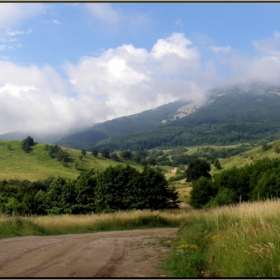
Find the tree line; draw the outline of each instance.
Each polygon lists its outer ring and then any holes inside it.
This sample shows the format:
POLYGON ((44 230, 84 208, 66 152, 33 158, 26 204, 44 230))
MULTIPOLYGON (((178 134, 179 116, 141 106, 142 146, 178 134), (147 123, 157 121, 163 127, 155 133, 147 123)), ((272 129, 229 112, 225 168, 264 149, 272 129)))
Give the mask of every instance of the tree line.
POLYGON ((159 171, 151 167, 147 167, 141 172, 134 168, 128 165, 109 166, 104 171, 95 173, 93 170, 81 173, 77 178, 73 180, 60 177, 55 179, 51 178, 41 181, 31 182, 27 180, 22 181, 18 180, 0 181, 0 212, 5 214, 36 215, 61 214, 80 214, 108 212, 112 212, 122 210, 145 209, 149 209, 153 210, 171 208, 178 208, 178 194, 173 187, 170 187, 163 174, 159 171))
POLYGON ((280 159, 274 159, 264 158, 266 159, 259 160, 240 168, 234 167, 230 169, 221 171, 221 172, 211 177, 209 173, 210 169, 210 165, 205 161, 201 160, 196 163, 195 167, 188 168, 187 176, 187 180, 192 181, 193 187, 191 194, 191 204, 194 208, 213 207, 238 203, 239 202, 243 202, 279 198, 280 196, 280 159))

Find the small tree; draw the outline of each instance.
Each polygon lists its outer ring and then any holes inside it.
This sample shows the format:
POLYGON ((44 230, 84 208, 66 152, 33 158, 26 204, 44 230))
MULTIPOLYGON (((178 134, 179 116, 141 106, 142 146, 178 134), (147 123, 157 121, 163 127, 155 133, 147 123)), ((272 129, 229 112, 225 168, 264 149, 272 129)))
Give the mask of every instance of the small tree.
POLYGON ((262 150, 265 151, 269 150, 272 146, 267 144, 268 143, 266 143, 262 145, 262 150))
POLYGON ((11 144, 9 142, 7 145, 7 148, 10 152, 11 148, 11 144))
POLYGON ((275 153, 279 154, 280 152, 280 147, 278 146, 276 146, 275 149, 275 153))
POLYGON ((98 151, 94 149, 92 151, 92 155, 95 157, 99 156, 98 155, 98 151))
POLYGON ((212 198, 214 198, 217 193, 217 189, 214 186, 211 180, 206 178, 202 176, 197 180, 193 183, 193 187, 191 193, 190 192, 191 197, 191 201, 190 204, 195 208, 201 208, 207 204, 212 198))
POLYGON ((105 148, 103 149, 102 149, 101 153, 104 158, 110 158, 110 154, 109 149, 105 148))
POLYGON ((30 147, 34 145, 35 144, 33 138, 29 136, 28 137, 22 140, 21 145, 22 149, 26 152, 28 152, 32 149, 30 147))
POLYGON ((119 158, 116 152, 112 152, 110 155, 110 158, 113 160, 118 161, 119 159, 119 158))
POLYGON ((191 161, 186 171, 185 172, 187 178, 186 179, 187 183, 188 182, 194 181, 198 179, 202 176, 207 178, 211 178, 211 176, 209 173, 209 172, 211 169, 210 164, 205 160, 201 159, 198 159, 191 161))
POLYGON ((128 150, 121 152, 120 156, 124 159, 127 160, 132 158, 132 153, 128 150))
POLYGON ((223 169, 222 168, 219 160, 217 159, 215 159, 214 162, 214 166, 219 170, 223 169))
POLYGON ((86 156, 86 151, 87 150, 83 149, 82 148, 81 153, 83 156, 86 156))

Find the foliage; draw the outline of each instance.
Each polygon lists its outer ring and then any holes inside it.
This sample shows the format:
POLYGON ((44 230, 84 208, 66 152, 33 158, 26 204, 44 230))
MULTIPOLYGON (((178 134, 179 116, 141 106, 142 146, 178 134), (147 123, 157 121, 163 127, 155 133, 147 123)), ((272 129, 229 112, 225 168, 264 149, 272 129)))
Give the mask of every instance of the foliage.
POLYGON ((172 182, 181 180, 185 178, 186 178, 185 172, 181 172, 178 170, 177 169, 175 176, 170 177, 168 180, 168 182, 172 182))
POLYGON ((201 208, 205 205, 213 198, 214 198, 217 193, 217 189, 211 180, 203 176, 197 180, 193 182, 193 186, 192 190, 190 194, 191 196, 191 200, 190 204, 195 208, 201 208))
POLYGON ((98 151, 95 149, 92 150, 92 155, 95 157, 99 156, 98 155, 98 151))
POLYGON ((120 155, 123 159, 128 160, 132 158, 132 152, 128 150, 121 152, 120 155))
POLYGON ((102 173, 98 174, 96 178, 97 182, 96 192, 97 202, 96 200, 97 207, 97 211, 110 211, 134 209, 154 209, 174 208, 178 207, 177 204, 178 195, 173 188, 169 188, 167 182, 164 177, 160 172, 148 167, 144 168, 143 172, 141 173, 135 169, 127 165, 127 166, 118 165, 118 166, 106 168, 102 173))
POLYGON ((0 212, 7 214, 26 214, 30 215, 35 214, 39 215, 54 214, 83 214, 95 212, 113 212, 121 210, 142 209, 153 209, 178 208, 178 195, 174 188, 169 187, 163 175, 160 170, 148 167, 141 173, 136 169, 130 166, 118 165, 108 167, 102 172, 95 173, 93 170, 81 173, 75 180, 59 177, 55 179, 51 178, 44 181, 35 182, 15 180, 4 181, 0 182, 0 212))
POLYGON ((206 205, 210 207, 223 205, 234 204, 243 201, 266 199, 279 198, 280 196, 280 159, 271 159, 265 158, 240 168, 234 167, 230 169, 222 171, 214 176, 210 181, 199 180, 193 184, 191 203, 195 208, 200 208, 206 205), (214 196, 210 187, 211 185, 216 191, 215 196, 210 201, 206 199, 206 200, 201 196, 214 196), (198 198, 199 203, 195 202, 198 198))
POLYGON ((225 158, 233 156, 244 152, 252 148, 250 147, 252 146, 243 144, 235 147, 229 148, 220 148, 216 149, 212 147, 206 147, 198 148, 196 153, 193 154, 193 156, 195 156, 198 158, 203 158, 209 161, 214 163, 217 159, 221 158, 225 158))
POLYGON ((25 152, 29 152, 31 149, 31 145, 32 147, 35 143, 34 144, 34 139, 32 137, 28 136, 27 138, 23 139, 21 143, 21 147, 25 152))
POLYGON ((63 163, 65 163, 69 162, 69 156, 67 152, 63 150, 62 149, 62 148, 57 145, 50 145, 46 144, 44 148, 49 153, 50 157, 55 158, 57 158, 57 160, 63 163))
POLYGON ((83 149, 82 148, 81 153, 83 156, 86 156, 86 151, 87 150, 83 149))
POLYGON ((280 147, 278 146, 276 146, 275 149, 275 153, 279 154, 280 152, 280 147))
POLYGON ((223 169, 222 168, 219 160, 217 159, 215 159, 213 164, 214 164, 215 167, 219 170, 223 169))
POLYGON ((172 166, 177 166, 183 164, 188 164, 192 161, 196 159, 197 157, 193 155, 179 154, 174 154, 176 155, 172 155, 171 158, 172 162, 172 166))
POLYGON ((262 150, 265 151, 269 150, 272 146, 266 143, 262 145, 262 150))
POLYGON ((119 158, 117 152, 113 152, 110 154, 110 158, 115 161, 119 161, 119 158))
POLYGON ((210 164, 205 160, 201 159, 197 159, 192 161, 191 161, 186 171, 185 170, 187 180, 185 181, 189 182, 194 181, 198 179, 202 176, 207 177, 205 178, 209 178, 212 176, 208 173, 211 169, 210 164))
POLYGON ((105 148, 103 148, 101 152, 101 155, 105 158, 109 158, 110 156, 110 154, 109 149, 105 148))

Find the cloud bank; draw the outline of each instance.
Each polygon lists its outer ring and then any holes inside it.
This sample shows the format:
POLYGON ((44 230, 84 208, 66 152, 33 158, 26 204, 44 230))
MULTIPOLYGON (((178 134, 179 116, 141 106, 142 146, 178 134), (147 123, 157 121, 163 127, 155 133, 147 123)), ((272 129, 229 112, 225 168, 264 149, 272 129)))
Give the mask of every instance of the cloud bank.
MULTIPOLYGON (((45 133, 67 132, 71 128, 76 128, 118 117, 133 114, 183 98, 190 101, 201 102, 205 100, 206 90, 218 86, 245 80, 258 80, 280 85, 280 56, 279 47, 280 37, 279 33, 275 33, 273 37, 253 43, 258 53, 255 57, 247 58, 236 51, 230 46, 209 46, 207 51, 211 54, 206 60, 202 60, 203 50, 200 46, 196 46, 182 33, 174 33, 165 38, 159 38, 154 44, 150 50, 127 44, 103 51, 99 56, 83 56, 77 64, 67 61, 63 64, 63 78, 55 68, 49 65, 40 66, 34 65, 25 66, 6 61, 0 61, 0 133, 21 130, 45 133), (227 74, 222 76, 219 72, 220 67, 227 70, 227 74)), ((102 10, 92 9, 94 13, 105 20, 102 10)), ((19 21, 26 16, 15 12, 19 21)), ((111 20, 119 20, 116 14, 111 20)), ((43 12, 39 9, 35 12, 43 12)))

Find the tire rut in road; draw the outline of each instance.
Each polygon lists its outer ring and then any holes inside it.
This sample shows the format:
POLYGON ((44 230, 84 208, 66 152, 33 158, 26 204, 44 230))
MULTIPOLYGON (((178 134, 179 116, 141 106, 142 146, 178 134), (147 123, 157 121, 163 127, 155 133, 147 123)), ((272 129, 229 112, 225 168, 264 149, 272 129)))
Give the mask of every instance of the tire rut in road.
POLYGON ((116 240, 114 240, 113 246, 113 250, 112 254, 110 258, 105 264, 93 277, 110 277, 113 273, 115 270, 116 266, 120 264, 123 260, 126 252, 126 242, 125 242, 122 244, 116 240))

